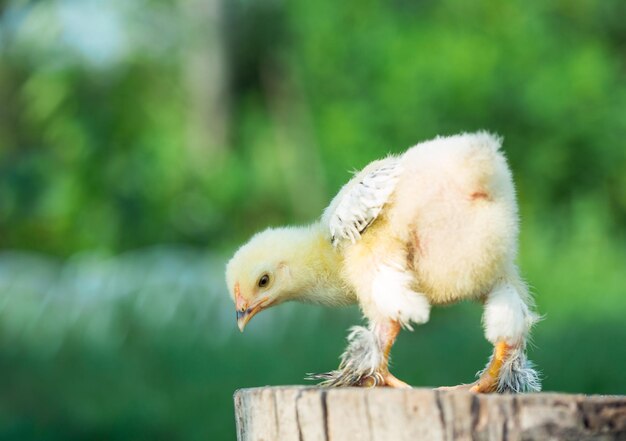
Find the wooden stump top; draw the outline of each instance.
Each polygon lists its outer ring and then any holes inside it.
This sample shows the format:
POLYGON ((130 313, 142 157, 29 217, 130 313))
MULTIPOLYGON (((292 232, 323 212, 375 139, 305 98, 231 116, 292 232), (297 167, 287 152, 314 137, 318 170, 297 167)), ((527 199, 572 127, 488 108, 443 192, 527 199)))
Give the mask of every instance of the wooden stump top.
POLYGON ((332 389, 298 386, 245 388, 234 393, 237 433, 238 441, 290 441, 340 441, 454 440, 626 440, 626 396, 594 396, 552 393, 509 395, 478 395, 463 391, 441 391, 429 389, 348 388, 332 389))

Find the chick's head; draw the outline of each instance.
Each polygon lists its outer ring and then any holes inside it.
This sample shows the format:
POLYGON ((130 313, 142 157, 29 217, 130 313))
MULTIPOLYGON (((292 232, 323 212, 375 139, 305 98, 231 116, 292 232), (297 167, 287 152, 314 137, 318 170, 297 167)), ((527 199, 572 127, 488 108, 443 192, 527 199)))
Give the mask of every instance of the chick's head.
POLYGON ((269 229, 255 235, 237 251, 228 263, 226 269, 226 280, 230 295, 235 304, 238 326, 242 332, 250 319, 260 311, 276 305, 290 299, 293 292, 297 290, 297 281, 293 276, 292 265, 298 258, 297 248, 302 239, 301 234, 297 229, 289 228, 269 229))

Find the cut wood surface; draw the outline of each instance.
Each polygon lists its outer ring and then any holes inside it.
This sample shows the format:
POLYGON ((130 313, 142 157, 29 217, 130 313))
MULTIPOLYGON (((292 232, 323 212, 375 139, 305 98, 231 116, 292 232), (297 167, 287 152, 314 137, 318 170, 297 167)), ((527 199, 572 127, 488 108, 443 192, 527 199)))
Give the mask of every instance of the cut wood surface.
POLYGON ((315 441, 442 440, 626 440, 626 396, 594 396, 553 393, 510 395, 478 395, 463 391, 441 391, 430 389, 347 388, 331 389, 297 386, 242 389, 237 391, 234 396, 238 441, 271 441, 278 440, 315 441))

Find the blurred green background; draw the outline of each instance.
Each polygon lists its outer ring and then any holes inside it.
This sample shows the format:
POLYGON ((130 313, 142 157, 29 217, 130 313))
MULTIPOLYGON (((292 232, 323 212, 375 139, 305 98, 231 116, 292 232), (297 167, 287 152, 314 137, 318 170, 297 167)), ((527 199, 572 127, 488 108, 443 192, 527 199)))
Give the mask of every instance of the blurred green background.
MULTIPOLYGON (((0 0, 0 409, 0 439, 40 440, 105 439, 229 440, 235 437, 232 394, 237 387, 302 383, 304 374, 334 368, 349 326, 361 320, 357 308, 331 309, 291 304, 260 314, 241 335, 223 281, 224 262, 251 233, 269 226, 314 220, 353 170, 377 158, 435 136, 485 129, 501 134, 518 189, 522 221, 520 264, 545 319, 535 329, 530 355, 543 372, 545 390, 607 394, 626 393, 626 8, 622 0, 491 1, 179 0, 0 0)), ((481 332, 479 305, 465 304, 435 310, 429 324, 401 335, 394 351, 394 374, 415 385, 449 385, 471 381, 491 351, 481 332)))

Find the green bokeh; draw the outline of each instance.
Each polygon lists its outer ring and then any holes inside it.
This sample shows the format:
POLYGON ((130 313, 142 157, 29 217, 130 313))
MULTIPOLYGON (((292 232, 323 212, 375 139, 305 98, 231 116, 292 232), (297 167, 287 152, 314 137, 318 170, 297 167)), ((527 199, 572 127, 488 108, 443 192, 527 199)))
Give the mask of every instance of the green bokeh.
MULTIPOLYGON (((266 226, 313 221, 355 168, 434 136, 484 129, 501 134, 518 189, 522 222, 519 263, 544 318, 535 329, 530 355, 543 373, 545 390, 592 393, 626 393, 626 148, 625 3, 620 0, 530 1, 280 1, 244 0, 28 1, 0 1, 0 372, 0 437, 10 439, 234 439, 232 393, 238 387, 302 383, 304 374, 334 368, 348 327, 361 319, 356 308, 332 310, 292 304, 256 317, 245 334, 238 334, 222 277, 224 262, 242 241, 266 226)), ((481 305, 465 304, 435 310, 430 323, 400 337, 393 354, 395 374, 416 385, 444 385, 470 381, 485 362, 490 349, 480 327, 481 305)))

